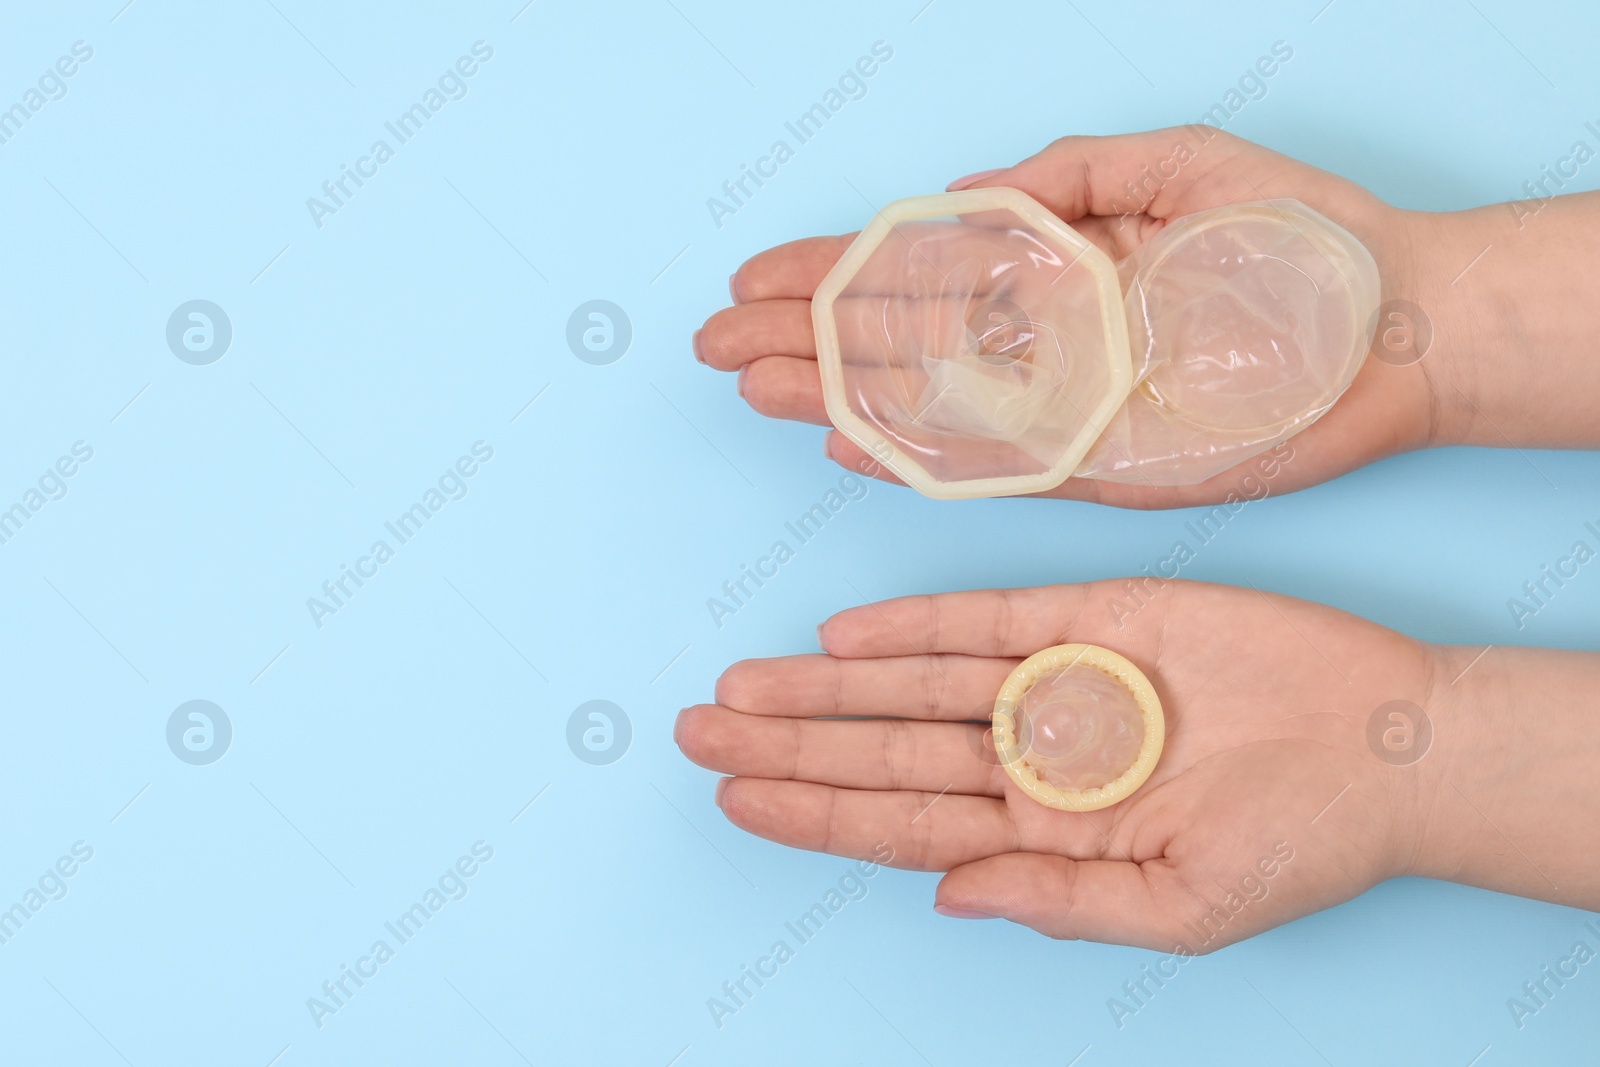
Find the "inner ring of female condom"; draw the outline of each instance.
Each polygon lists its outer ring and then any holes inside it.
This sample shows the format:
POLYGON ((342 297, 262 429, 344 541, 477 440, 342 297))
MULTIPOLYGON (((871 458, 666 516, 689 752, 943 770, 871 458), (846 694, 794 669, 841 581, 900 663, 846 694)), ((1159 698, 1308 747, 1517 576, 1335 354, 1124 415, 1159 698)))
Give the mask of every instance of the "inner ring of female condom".
POLYGON ((1149 778, 1162 752, 1166 733, 1160 700, 1146 676, 1126 658, 1105 648, 1084 644, 1065 644, 1046 649, 1028 658, 1011 673, 996 696, 992 720, 994 745, 1000 762, 1014 783, 1038 803, 1064 811, 1089 811, 1107 807, 1128 797, 1149 778))

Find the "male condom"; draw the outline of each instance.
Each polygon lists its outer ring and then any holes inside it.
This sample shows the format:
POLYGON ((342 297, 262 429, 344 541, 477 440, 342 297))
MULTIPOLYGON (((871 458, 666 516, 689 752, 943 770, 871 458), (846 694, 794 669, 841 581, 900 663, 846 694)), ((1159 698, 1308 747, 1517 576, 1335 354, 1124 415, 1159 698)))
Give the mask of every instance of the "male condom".
POLYGON ((993 741, 1001 763, 1014 783, 1035 801, 1058 810, 1087 811, 1108 807, 1128 797, 1149 779, 1164 747, 1165 727, 1161 703, 1146 676, 1129 660, 1107 649, 1087 644, 1067 644, 1045 649, 1022 662, 1005 681, 996 697, 992 720, 993 741))

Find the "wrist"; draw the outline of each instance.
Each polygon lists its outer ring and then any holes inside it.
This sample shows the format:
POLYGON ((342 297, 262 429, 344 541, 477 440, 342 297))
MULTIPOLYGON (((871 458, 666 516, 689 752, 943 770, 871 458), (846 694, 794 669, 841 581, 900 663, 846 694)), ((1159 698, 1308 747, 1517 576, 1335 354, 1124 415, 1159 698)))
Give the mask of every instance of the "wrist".
POLYGON ((1600 234, 1600 197, 1582 194, 1551 199, 1535 216, 1518 204, 1498 204, 1456 213, 1401 212, 1402 243, 1410 249, 1406 270, 1384 299, 1403 299, 1420 309, 1421 326, 1432 335, 1422 359, 1397 371, 1418 373, 1426 381, 1430 408, 1428 444, 1531 448, 1596 447, 1600 440, 1590 409, 1600 382, 1600 361, 1588 358, 1593 297, 1586 263, 1600 234))
POLYGON ((1478 370, 1483 352, 1495 350, 1502 343, 1492 335, 1502 324, 1496 315, 1482 313, 1486 290, 1493 290, 1493 263, 1484 264, 1493 252, 1492 221, 1477 211, 1438 213, 1401 210, 1398 228, 1408 252, 1404 273, 1383 291, 1386 308, 1394 300, 1405 319, 1389 318, 1406 346, 1389 356, 1385 351, 1382 320, 1373 349, 1395 375, 1411 375, 1422 383, 1427 409, 1425 447, 1479 444, 1485 430, 1478 396, 1483 386, 1478 370))
POLYGON ((1508 647, 1433 646, 1434 676, 1426 704, 1433 735, 1428 749, 1409 769, 1405 823, 1409 848, 1400 873, 1436 878, 1590 909, 1600 906, 1600 871, 1592 860, 1600 841, 1600 693, 1600 657, 1594 654, 1508 647))
POLYGON ((1472 882, 1469 868, 1474 834, 1463 818, 1461 799, 1452 792, 1454 779, 1483 759, 1485 747, 1480 737, 1487 702, 1481 683, 1488 672, 1469 678, 1483 664, 1479 652, 1486 658, 1494 652, 1460 646, 1427 645, 1430 682, 1422 705, 1426 723, 1415 728, 1427 734, 1413 763, 1399 770, 1402 790, 1403 859, 1398 865, 1398 874, 1462 882, 1472 882))

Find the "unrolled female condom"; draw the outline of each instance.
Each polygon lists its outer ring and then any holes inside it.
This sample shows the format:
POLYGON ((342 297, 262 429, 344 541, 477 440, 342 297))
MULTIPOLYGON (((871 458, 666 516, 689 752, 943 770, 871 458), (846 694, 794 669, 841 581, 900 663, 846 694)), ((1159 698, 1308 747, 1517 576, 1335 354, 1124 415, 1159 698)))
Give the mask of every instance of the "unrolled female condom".
POLYGON ((1190 485, 1204 481, 1295 435, 1325 413, 1352 382, 1370 345, 1381 290, 1374 258, 1352 235, 1296 200, 1277 200, 1223 207, 1175 219, 1120 264, 1018 189, 991 188, 898 200, 877 214, 819 286, 811 306, 826 406, 834 425, 908 484, 929 496, 950 499, 1043 492, 1073 476, 1156 486, 1190 485))

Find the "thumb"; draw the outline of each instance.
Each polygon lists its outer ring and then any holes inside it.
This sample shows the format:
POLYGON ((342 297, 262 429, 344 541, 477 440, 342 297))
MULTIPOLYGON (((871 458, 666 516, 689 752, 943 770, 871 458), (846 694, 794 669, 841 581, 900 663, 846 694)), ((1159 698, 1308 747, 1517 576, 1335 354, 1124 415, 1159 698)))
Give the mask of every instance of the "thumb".
MULTIPOLYGON (((953 188, 979 188, 1007 186, 1022 190, 1070 224, 1089 215, 1114 216, 1140 213, 1163 219, 1182 212, 1174 210, 1182 191, 1192 185, 1192 176, 1201 169, 1187 166, 1221 131, 1207 131, 1209 139, 1191 127, 1173 127, 1145 132, 1110 136, 1069 136, 1058 139, 1039 152, 1012 167, 951 183, 953 188)), ((1245 143, 1229 138, 1212 147, 1235 146, 1245 143)))
POLYGON ((1025 925, 1051 937, 1135 946, 1171 953, 1184 943, 1179 916, 1193 908, 1193 895, 1164 858, 1141 863, 1100 860, 1076 861, 1062 856, 1027 853, 1008 853, 965 864, 946 873, 936 891, 936 909, 969 917, 989 915, 1025 925))

